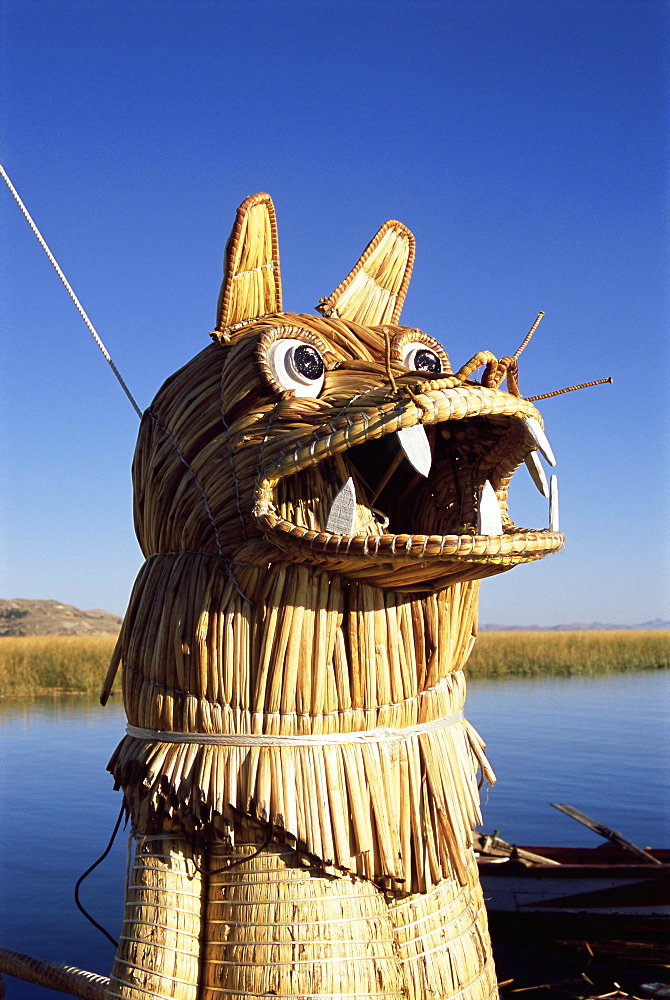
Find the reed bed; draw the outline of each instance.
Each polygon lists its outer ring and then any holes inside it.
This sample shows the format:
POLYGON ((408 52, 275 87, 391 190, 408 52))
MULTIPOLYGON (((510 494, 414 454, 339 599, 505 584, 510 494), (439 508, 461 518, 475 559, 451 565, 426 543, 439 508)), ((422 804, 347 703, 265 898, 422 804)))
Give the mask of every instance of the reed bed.
MULTIPOLYGON (((471 677, 576 676, 670 668, 670 630, 637 631, 542 632, 502 632, 480 633, 468 664, 468 673, 471 677)), ((19 698, 65 694, 81 694, 98 695, 115 645, 115 636, 45 636, 0 637, 0 698, 19 698)))
POLYGON ((0 637, 0 698, 19 698, 59 694, 77 694, 98 695, 116 642, 116 637, 111 635, 95 636, 42 636, 0 637))
POLYGON ((467 670, 470 677, 584 676, 670 668, 670 630, 594 631, 571 632, 493 632, 480 634, 469 661, 467 670))

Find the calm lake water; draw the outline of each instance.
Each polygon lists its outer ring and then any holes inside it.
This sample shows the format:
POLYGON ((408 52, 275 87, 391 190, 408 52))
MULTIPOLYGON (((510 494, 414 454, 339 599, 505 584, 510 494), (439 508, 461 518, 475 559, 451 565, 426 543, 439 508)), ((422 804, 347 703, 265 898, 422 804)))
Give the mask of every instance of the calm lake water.
MULTIPOLYGON (((670 846, 670 671, 593 678, 489 681, 469 680, 468 717, 484 738, 499 784, 483 793, 484 828, 519 843, 597 846, 600 838, 550 807, 551 800, 570 804, 643 846, 670 846)), ((73 884, 106 847, 121 805, 120 793, 114 793, 105 766, 125 727, 124 713, 118 702, 103 710, 93 701, 76 698, 0 705, 1 770, 0 777, 0 946, 109 975, 115 949, 76 909, 73 900, 73 884)), ((127 837, 121 832, 110 854, 82 885, 81 899, 97 921, 116 937, 121 925, 127 837)), ((63 996, 7 978, 7 1000, 27 1000, 63 996)))

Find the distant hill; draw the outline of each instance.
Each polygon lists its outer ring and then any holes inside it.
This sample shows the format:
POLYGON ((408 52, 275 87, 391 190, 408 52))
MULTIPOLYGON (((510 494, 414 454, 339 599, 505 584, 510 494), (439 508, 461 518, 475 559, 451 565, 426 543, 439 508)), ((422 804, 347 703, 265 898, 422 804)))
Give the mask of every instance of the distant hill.
POLYGON ((518 631, 522 632, 541 631, 613 631, 636 630, 665 630, 670 629, 670 622, 658 618, 651 621, 632 625, 593 623, 588 624, 582 623, 560 624, 554 626, 526 625, 521 626, 492 624, 484 624, 479 626, 479 632, 496 631, 518 631))
POLYGON ((118 634, 122 621, 120 617, 100 609, 84 610, 52 600, 0 599, 0 636, 65 635, 95 635, 118 634))

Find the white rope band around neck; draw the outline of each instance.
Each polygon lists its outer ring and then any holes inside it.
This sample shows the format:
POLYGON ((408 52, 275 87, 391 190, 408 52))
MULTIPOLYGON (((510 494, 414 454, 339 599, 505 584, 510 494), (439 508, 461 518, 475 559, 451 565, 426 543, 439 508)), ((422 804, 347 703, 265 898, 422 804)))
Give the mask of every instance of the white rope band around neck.
POLYGON ((451 715, 400 729, 381 727, 371 730, 342 733, 300 735, 184 733, 146 729, 128 724, 126 728, 127 735, 139 739, 148 739, 166 743, 209 745, 207 746, 258 747, 345 745, 379 743, 400 742, 409 738, 456 725, 463 720, 463 713, 460 711, 451 715))

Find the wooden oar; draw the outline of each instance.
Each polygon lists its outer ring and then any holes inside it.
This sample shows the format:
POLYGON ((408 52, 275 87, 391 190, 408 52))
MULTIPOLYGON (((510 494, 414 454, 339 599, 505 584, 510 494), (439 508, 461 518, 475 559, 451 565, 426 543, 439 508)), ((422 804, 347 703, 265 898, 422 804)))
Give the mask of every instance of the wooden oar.
POLYGON ((625 838, 618 832, 611 829, 604 825, 593 820, 573 807, 565 804, 549 803, 555 808, 584 825, 602 837, 618 845, 624 849, 654 864, 662 864, 659 860, 643 849, 634 844, 625 838))

